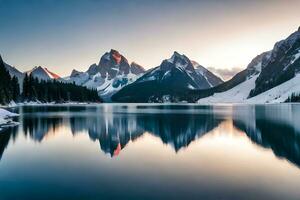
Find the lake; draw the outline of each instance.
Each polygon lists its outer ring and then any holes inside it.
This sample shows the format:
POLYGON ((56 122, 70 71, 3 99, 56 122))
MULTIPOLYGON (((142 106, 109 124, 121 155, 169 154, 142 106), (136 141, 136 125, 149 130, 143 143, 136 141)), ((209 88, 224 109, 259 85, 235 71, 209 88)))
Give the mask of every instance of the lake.
POLYGON ((194 105, 124 104, 101 104, 103 105, 45 106, 25 106, 11 109, 21 115, 16 119, 21 125, 6 130, 0 134, 0 199, 139 199, 300 199, 300 104, 260 105, 229 105, 207 106, 194 105))

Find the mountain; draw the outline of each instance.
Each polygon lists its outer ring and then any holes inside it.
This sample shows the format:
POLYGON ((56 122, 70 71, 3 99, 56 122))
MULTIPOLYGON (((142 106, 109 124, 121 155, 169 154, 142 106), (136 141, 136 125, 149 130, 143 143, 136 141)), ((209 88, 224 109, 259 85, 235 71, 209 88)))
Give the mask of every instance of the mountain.
POLYGON ((177 97, 187 90, 203 89, 210 88, 224 82, 206 69, 198 64, 192 61, 187 57, 176 52, 175 51, 171 58, 163 61, 160 66, 147 71, 147 72, 133 83, 124 87, 112 97, 112 101, 125 102, 150 102, 173 101, 178 101, 177 97))
POLYGON ((256 81, 256 86, 250 93, 250 98, 257 95, 283 83, 295 77, 295 76, 300 70, 300 26, 299 29, 288 37, 287 39, 277 42, 274 47, 271 54, 270 58, 267 63, 263 67, 260 75, 256 81))
POLYGON ((24 72, 20 72, 17 68, 10 65, 4 62, 4 65, 6 69, 9 73, 11 77, 17 77, 19 85, 20 85, 20 90, 22 90, 23 86, 23 81, 26 73, 28 74, 32 74, 33 76, 34 77, 39 79, 40 80, 47 80, 56 79, 60 79, 60 76, 52 72, 46 68, 40 67, 35 67, 31 70, 23 73, 24 72))
POLYGON ((106 52, 101 58, 98 65, 94 64, 90 66, 87 72, 90 75, 95 75, 100 72, 101 77, 104 78, 112 79, 121 74, 129 74, 130 70, 130 66, 126 58, 117 51, 113 49, 112 48, 110 52, 106 52))
POLYGON ((230 80, 223 83, 218 86, 205 91, 198 91, 198 97, 205 97, 207 98, 202 98, 197 102, 202 103, 240 103, 247 99, 249 95, 251 90, 255 88, 255 82, 261 71, 261 69, 264 64, 268 60, 270 56, 270 52, 264 52, 253 59, 250 63, 245 70, 241 71, 230 80))
POLYGON ((141 65, 134 63, 129 64, 127 59, 117 51, 112 49, 110 52, 106 52, 100 59, 99 64, 92 64, 86 72, 81 72, 73 70, 70 77, 65 78, 65 81, 76 83, 74 84, 85 86, 89 88, 97 89, 98 93, 102 96, 104 100, 109 101, 111 96, 116 92, 126 85, 133 82, 146 71, 141 65))
POLYGON ((14 76, 18 78, 19 84, 21 84, 23 80, 24 76, 24 74, 14 67, 4 62, 4 65, 6 69, 9 73, 11 77, 15 77, 14 76))
POLYGON ((138 75, 144 73, 145 73, 145 71, 144 67, 143 67, 140 65, 134 62, 133 61, 130 65, 130 69, 131 73, 138 75))
POLYGON ((194 61, 191 61, 194 67, 197 74, 204 77, 207 81, 210 86, 211 87, 212 87, 222 84, 224 81, 219 77, 214 74, 201 65, 194 61))
POLYGON ((18 99, 20 91, 20 86, 19 88, 18 80, 15 76, 11 77, 11 75, 6 67, 6 66, 3 61, 1 55, 0 56, 0 99, 0 105, 4 105, 8 104, 12 101, 16 101, 18 99))
POLYGON ((62 78, 60 76, 50 71, 46 68, 39 66, 37 67, 35 67, 31 70, 27 72, 26 73, 33 76, 34 77, 39 79, 40 80, 45 80, 58 79, 62 78))
POLYGON ((247 68, 239 73, 230 80, 214 88, 190 93, 193 99, 200 98, 199 103, 260 103, 283 102, 287 100, 293 93, 298 94, 300 93, 300 80, 299 76, 300 66, 300 28, 284 40, 276 43, 271 51, 263 53, 252 60, 252 61, 247 68))

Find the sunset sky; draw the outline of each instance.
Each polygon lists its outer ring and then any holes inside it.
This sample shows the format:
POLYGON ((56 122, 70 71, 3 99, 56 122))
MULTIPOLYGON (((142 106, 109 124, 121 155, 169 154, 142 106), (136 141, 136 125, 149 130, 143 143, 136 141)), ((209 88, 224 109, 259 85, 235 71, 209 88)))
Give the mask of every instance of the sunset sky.
POLYGON ((90 64, 98 63, 101 56, 112 48, 120 51, 130 62, 134 61, 148 68, 158 66, 163 59, 169 58, 175 50, 186 55, 204 66, 219 72, 226 79, 225 74, 229 75, 243 68, 258 54, 271 49, 276 41, 283 39, 293 32, 297 30, 300 25, 300 0, 294 0, 197 0, 112 0, 106 1, 90 0, 0 0, 0 53, 5 61, 23 71, 38 65, 46 67, 62 76, 67 76, 74 68, 81 71, 86 71, 90 64))

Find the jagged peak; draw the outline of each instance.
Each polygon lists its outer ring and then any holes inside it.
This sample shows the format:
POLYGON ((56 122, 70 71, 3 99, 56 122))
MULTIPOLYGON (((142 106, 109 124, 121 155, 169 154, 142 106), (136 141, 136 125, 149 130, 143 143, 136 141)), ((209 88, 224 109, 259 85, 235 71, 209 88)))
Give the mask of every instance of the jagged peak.
POLYGON ((279 48, 283 45, 288 45, 290 48, 296 41, 300 40, 300 31, 299 29, 293 33, 287 37, 287 38, 276 43, 274 47, 275 50, 279 48))
POLYGON ((271 62, 275 60, 279 52, 283 52, 284 53, 294 46, 296 43, 300 41, 300 33, 299 28, 298 30, 288 36, 287 38, 276 43, 273 48, 272 51, 269 61, 271 62))
POLYGON ((126 60, 127 61, 125 57, 116 50, 115 49, 111 49, 108 53, 107 51, 102 57, 101 56, 100 63, 102 59, 107 60, 108 60, 108 61, 112 59, 113 60, 114 60, 117 65, 121 63, 122 59, 126 60))
POLYGON ((78 73, 81 72, 75 69, 73 69, 71 73, 71 74, 76 73, 78 73))
POLYGON ((115 50, 116 49, 111 49, 109 53, 111 54, 115 54, 114 53, 120 54, 119 51, 115 50))
POLYGON ((143 68, 143 66, 133 61, 134 62, 131 62, 130 66, 138 66, 143 68))
POLYGON ((267 51, 265 52, 264 52, 256 56, 256 57, 252 59, 250 63, 248 64, 247 69, 252 68, 256 65, 262 62, 264 60, 262 59, 269 58, 272 52, 273 51, 267 51))
POLYGON ((295 42, 296 39, 297 41, 300 37, 300 29, 299 31, 300 26, 297 31, 291 34, 286 40, 290 41, 295 42))
POLYGON ((48 68, 40 66, 36 66, 31 70, 27 72, 28 75, 32 74, 31 73, 39 71, 39 72, 41 71, 49 76, 50 78, 57 79, 61 78, 60 76, 50 71, 48 68))
POLYGON ((174 57, 181 57, 182 55, 176 51, 174 51, 173 54, 174 57))
POLYGON ((31 71, 31 72, 37 70, 44 70, 44 68, 40 66, 34 66, 32 70, 31 71))
POLYGON ((122 59, 122 55, 117 51, 113 49, 111 49, 110 54, 111 54, 111 58, 117 63, 115 64, 120 64, 122 59))
POLYGON ((183 54, 181 54, 176 51, 174 51, 174 52, 170 59, 167 60, 168 62, 173 63, 181 62, 182 63, 183 61, 187 63, 190 62, 189 58, 183 54))
POLYGON ((73 69, 71 73, 70 77, 73 77, 81 73, 80 71, 73 69))

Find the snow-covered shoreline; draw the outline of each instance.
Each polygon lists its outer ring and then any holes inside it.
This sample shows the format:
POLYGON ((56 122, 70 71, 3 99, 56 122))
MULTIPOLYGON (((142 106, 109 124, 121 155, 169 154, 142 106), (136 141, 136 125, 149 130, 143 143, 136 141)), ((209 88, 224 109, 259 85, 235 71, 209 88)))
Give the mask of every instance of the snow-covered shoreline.
POLYGON ((183 102, 174 102, 154 103, 121 103, 117 102, 97 103, 78 103, 74 102, 66 103, 35 103, 31 102, 33 103, 19 103, 12 106, 10 105, 6 106, 7 108, 11 108, 25 106, 87 106, 116 105, 140 105, 145 106, 150 105, 148 106, 155 105, 168 105, 183 106, 187 105, 196 106, 204 106, 208 105, 211 106, 215 105, 216 106, 225 106, 246 105, 270 105, 291 104, 300 104, 300 102, 269 102, 265 103, 259 102, 255 103, 255 102, 208 102, 197 102, 193 103, 183 102))
POLYGON ((19 116, 18 114, 10 112, 2 108, 0 108, 0 131, 1 131, 7 127, 14 126, 18 125, 18 122, 16 122, 12 121, 12 117, 19 116))
POLYGON ((48 103, 36 102, 33 101, 29 102, 15 103, 11 103, 6 106, 6 107, 10 108, 22 106, 42 106, 59 105, 67 105, 65 106, 70 105, 97 105, 98 103, 81 102, 69 102, 63 103, 47 102, 48 103))

